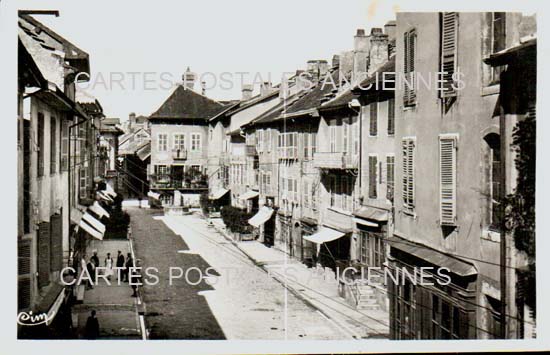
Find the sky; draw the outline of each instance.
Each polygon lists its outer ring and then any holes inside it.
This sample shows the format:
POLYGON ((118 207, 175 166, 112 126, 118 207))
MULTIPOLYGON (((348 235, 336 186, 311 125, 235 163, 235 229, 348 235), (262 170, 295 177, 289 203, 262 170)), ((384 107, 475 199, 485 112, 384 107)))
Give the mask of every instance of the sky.
MULTIPOLYGON (((387 21, 395 19, 395 11, 441 11, 446 6, 457 6, 455 2, 445 2, 402 0, 290 0, 264 1, 253 0, 149 1, 49 1, 27 0, 18 3, 22 9, 55 9, 60 11, 60 16, 34 16, 39 20, 60 34, 90 55, 91 81, 81 87, 88 93, 96 97, 103 106, 106 116, 126 120, 131 111, 139 115, 149 115, 158 109, 171 92, 187 67, 207 81, 206 95, 217 100, 237 99, 241 97, 241 84, 271 80, 276 85, 283 74, 303 69, 309 59, 325 59, 330 63, 333 55, 353 48, 353 38, 358 28, 364 28, 368 34, 372 27, 382 27, 387 21), (222 72, 227 76, 231 85, 221 85, 222 72)), ((195 88, 200 91, 200 83, 195 88)))
POLYGON ((251 1, 247 0, 215 1, 166 1, 144 2, 106 1, 82 2, 42 2, 38 9, 58 9, 61 16, 34 16, 39 20, 63 36, 90 55, 91 81, 81 87, 98 99, 108 117, 118 117, 125 120, 130 112, 147 115, 155 111, 170 94, 174 84, 188 67, 207 82, 206 95, 216 99, 238 99, 241 95, 241 82, 248 83, 271 80, 276 85, 283 74, 305 68, 308 59, 324 59, 330 62, 333 55, 353 48, 353 37, 358 28, 382 27, 387 21, 395 18, 394 12, 399 1, 380 1, 348 0, 343 2, 320 0, 305 0, 251 1), (224 71, 231 84, 226 81, 223 87, 219 77, 224 71))

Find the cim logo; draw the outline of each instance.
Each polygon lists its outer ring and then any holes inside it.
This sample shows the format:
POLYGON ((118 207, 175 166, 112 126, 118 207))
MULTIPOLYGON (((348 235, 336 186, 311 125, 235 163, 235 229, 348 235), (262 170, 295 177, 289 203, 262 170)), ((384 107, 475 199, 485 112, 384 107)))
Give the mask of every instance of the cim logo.
POLYGON ((35 314, 34 315, 32 311, 27 312, 20 312, 17 317, 17 323, 24 326, 34 326, 47 323, 49 319, 48 318, 48 314, 46 313, 35 314))

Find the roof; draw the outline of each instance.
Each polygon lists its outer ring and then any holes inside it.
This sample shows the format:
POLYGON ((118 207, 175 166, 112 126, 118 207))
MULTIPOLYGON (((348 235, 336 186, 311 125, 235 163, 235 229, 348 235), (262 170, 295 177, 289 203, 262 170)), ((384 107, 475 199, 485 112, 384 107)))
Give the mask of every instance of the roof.
MULTIPOLYGON (((24 14, 20 14, 19 17, 36 27, 38 27, 45 33, 61 44, 63 46, 65 54, 65 59, 69 61, 72 65, 82 72, 90 73, 89 58, 88 53, 79 48, 63 37, 29 15, 24 14)), ((20 26, 27 34, 36 39, 39 39, 39 33, 29 31, 27 28, 20 26)))
POLYGON ((139 158, 143 161, 145 161, 151 154, 151 143, 152 142, 148 141, 146 143, 141 145, 140 147, 136 149, 136 153, 139 158))
POLYGON ((282 118, 282 115, 285 109, 291 105, 307 92, 300 92, 284 100, 282 100, 276 105, 249 123, 248 125, 252 126, 256 124, 261 124, 273 122, 278 120, 282 118))
POLYGON ((217 102, 192 90, 188 89, 181 85, 178 85, 171 95, 168 98, 160 107, 160 108, 149 117, 150 120, 161 119, 201 119, 206 120, 215 115, 225 107, 217 102))
POLYGON ((536 59, 537 37, 534 35, 521 39, 519 44, 513 46, 498 52, 490 55, 490 57, 484 59, 484 62, 492 66, 499 66, 512 63, 519 60, 523 60, 527 56, 535 61, 536 59))
POLYGON ((294 114, 302 112, 306 114, 310 114, 312 110, 316 110, 321 104, 321 100, 325 95, 329 95, 335 88, 333 84, 338 85, 340 74, 339 69, 334 69, 328 72, 329 76, 330 74, 331 82, 328 75, 319 82, 313 88, 308 91, 294 103, 290 105, 286 111, 287 114, 294 114))
POLYGON ((391 81, 395 80, 395 56, 391 56, 389 60, 368 77, 366 78, 353 88, 352 91, 358 93, 374 90, 382 90, 385 88, 393 91, 395 86, 391 81), (384 81, 384 86, 382 86, 382 81, 384 81), (389 73, 384 75, 383 73, 389 73))
POLYGON ((105 118, 100 122, 104 125, 118 125, 120 124, 120 120, 121 119, 112 117, 110 118, 105 118))
POLYGON ((352 101, 352 100, 358 96, 355 93, 351 91, 351 88, 349 88, 339 94, 333 99, 321 105, 320 110, 330 110, 344 108, 348 108, 348 103, 352 101))
POLYGON ((244 101, 239 101, 228 106, 227 106, 220 112, 216 115, 209 119, 209 121, 213 121, 221 118, 233 115, 248 108, 253 106, 266 100, 271 99, 279 94, 278 89, 266 95, 257 95, 248 100, 244 101))

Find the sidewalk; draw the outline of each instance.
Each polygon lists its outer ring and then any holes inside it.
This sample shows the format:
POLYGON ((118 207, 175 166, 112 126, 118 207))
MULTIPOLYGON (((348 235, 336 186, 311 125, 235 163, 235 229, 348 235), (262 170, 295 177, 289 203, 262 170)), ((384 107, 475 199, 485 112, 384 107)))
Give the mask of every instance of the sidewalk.
POLYGON ((389 314, 382 310, 357 310, 344 299, 338 295, 338 282, 335 278, 332 270, 328 271, 321 268, 309 268, 297 260, 289 257, 282 251, 274 248, 270 248, 257 241, 247 241, 237 242, 225 231, 225 227, 221 219, 211 219, 214 228, 259 266, 283 285, 291 292, 308 304, 316 309, 353 337, 357 339, 372 338, 389 338, 389 314))
MULTIPOLYGON (((73 324, 77 329, 78 338, 83 338, 86 321, 92 310, 96 310, 100 328, 100 339, 142 339, 139 316, 138 315, 138 298, 131 297, 132 290, 128 283, 118 282, 115 274, 111 281, 111 285, 108 285, 104 280, 100 279, 98 285, 94 285, 94 288, 85 291, 83 303, 75 305, 72 310, 73 318, 73 324)), ((127 253, 131 252, 130 243, 128 240, 93 240, 88 248, 88 253, 91 257, 93 250, 97 250, 100 262, 100 266, 104 266, 104 262, 107 252, 111 253, 111 257, 116 260, 117 252, 119 249, 126 258, 127 253)))

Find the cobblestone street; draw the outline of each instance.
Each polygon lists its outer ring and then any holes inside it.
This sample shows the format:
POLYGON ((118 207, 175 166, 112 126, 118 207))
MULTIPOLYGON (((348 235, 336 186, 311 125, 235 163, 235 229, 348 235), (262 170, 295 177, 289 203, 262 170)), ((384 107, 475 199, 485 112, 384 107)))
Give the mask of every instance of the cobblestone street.
POLYGON ((155 285, 146 285, 141 292, 146 306, 145 320, 150 339, 168 338, 175 339, 351 339, 350 335, 319 312, 289 292, 277 281, 256 265, 227 240, 206 225, 205 221, 196 216, 156 216, 152 210, 129 207, 136 257, 141 259, 143 268, 154 267, 158 269, 159 283, 155 285), (169 284, 169 267, 182 268, 184 272, 193 267, 200 269, 205 276, 207 267, 211 267, 216 271, 209 273, 220 276, 210 278, 214 284, 210 286, 206 281, 193 285, 198 279, 198 270, 189 270, 187 282, 184 276, 169 284))

